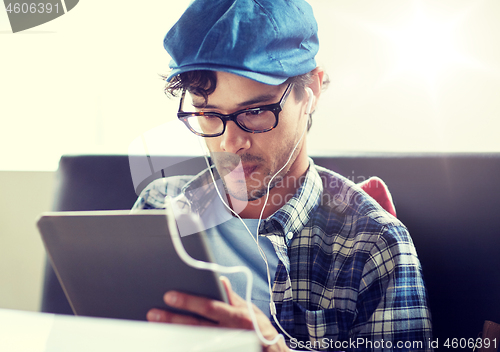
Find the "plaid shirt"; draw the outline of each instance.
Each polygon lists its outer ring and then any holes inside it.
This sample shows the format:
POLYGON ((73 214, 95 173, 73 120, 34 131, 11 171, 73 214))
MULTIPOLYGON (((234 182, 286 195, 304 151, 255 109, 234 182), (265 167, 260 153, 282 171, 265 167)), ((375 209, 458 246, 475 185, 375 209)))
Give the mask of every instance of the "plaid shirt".
MULTIPOLYGON (((260 224, 260 235, 268 237, 273 244, 279 261, 274 280, 273 297, 277 310, 277 316, 282 326, 294 339, 288 342, 291 348, 311 347, 315 349, 385 351, 431 350, 427 344, 432 337, 430 314, 427 306, 426 293, 420 265, 413 243, 405 226, 398 220, 386 212, 369 196, 351 181, 329 170, 316 166, 310 159, 310 166, 301 185, 294 196, 281 208, 260 224)), ((182 198, 198 211, 202 213, 216 196, 209 172, 205 171, 196 176, 179 176, 156 180, 142 192, 133 208, 140 209, 163 208, 166 196, 182 198)))

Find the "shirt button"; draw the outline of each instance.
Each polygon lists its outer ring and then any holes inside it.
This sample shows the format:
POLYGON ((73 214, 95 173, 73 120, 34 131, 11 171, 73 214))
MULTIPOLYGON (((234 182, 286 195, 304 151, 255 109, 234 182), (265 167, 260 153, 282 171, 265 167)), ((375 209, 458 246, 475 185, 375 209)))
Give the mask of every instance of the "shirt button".
POLYGON ((287 237, 288 240, 291 240, 293 237, 293 233, 291 232, 289 232, 286 237, 287 237))

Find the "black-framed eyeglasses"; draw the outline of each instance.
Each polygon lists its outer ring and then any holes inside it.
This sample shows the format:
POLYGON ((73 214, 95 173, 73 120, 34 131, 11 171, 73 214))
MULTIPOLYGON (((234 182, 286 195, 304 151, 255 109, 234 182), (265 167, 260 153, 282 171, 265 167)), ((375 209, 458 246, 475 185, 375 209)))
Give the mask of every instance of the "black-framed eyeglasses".
POLYGON ((216 137, 222 135, 225 131, 227 121, 232 121, 243 130, 250 133, 263 133, 273 130, 278 125, 279 115, 294 85, 290 82, 278 103, 240 110, 228 115, 222 114, 215 112, 183 112, 183 104, 186 90, 183 91, 177 115, 180 120, 196 135, 204 137, 216 137))

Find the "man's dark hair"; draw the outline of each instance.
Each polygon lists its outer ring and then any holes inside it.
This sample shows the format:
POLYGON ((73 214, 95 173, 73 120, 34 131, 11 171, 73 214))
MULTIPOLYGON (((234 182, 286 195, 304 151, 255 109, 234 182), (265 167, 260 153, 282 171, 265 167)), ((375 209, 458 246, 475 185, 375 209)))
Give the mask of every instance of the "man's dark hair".
MULTIPOLYGON (((166 81, 167 76, 161 76, 166 82, 164 91, 167 96, 174 97, 178 96, 184 89, 193 94, 205 98, 205 105, 208 100, 208 96, 215 91, 217 83, 216 73, 214 71, 206 70, 195 70, 182 73, 172 78, 170 82, 166 81)), ((294 84, 294 90, 296 102, 303 99, 305 92, 304 88, 312 82, 313 71, 304 74, 288 78, 282 85, 294 84)), ((324 74, 323 89, 325 89, 329 83, 328 75, 324 74)), ((311 128, 312 120, 310 117, 308 124, 308 130, 311 128)))

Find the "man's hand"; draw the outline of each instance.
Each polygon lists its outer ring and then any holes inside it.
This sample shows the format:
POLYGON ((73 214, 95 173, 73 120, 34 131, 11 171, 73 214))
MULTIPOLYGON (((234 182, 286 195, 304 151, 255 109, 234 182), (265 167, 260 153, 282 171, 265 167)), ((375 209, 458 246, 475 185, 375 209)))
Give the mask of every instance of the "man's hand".
MULTIPOLYGON (((253 325, 248 310, 246 301, 236 294, 231 288, 229 280, 221 276, 221 280, 227 293, 229 304, 219 301, 178 292, 170 291, 165 294, 164 300, 167 305, 189 311, 197 314, 210 320, 199 319, 195 317, 174 313, 158 309, 151 309, 146 316, 148 321, 172 323, 189 325, 208 326, 253 330, 253 325)), ((252 305, 257 319, 257 323, 260 329, 262 334, 266 339, 270 340, 279 335, 267 316, 254 305, 252 305)), ((283 339, 279 339, 279 342, 270 346, 263 346, 263 350, 271 352, 278 351, 289 351, 283 339)))

